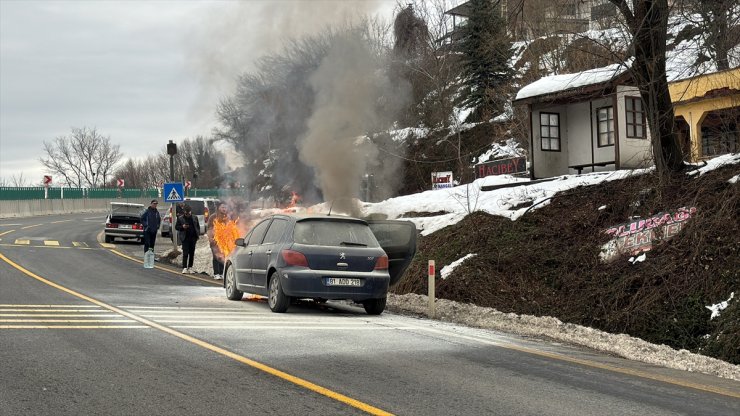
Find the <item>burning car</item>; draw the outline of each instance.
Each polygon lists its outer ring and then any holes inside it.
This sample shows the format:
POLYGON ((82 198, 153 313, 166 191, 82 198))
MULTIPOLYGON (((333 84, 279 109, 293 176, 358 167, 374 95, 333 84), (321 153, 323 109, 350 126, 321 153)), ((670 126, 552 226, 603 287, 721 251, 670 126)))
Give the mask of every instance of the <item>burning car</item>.
POLYGON ((389 286, 399 280, 415 254, 417 231, 413 223, 406 221, 370 221, 344 216, 274 214, 256 224, 246 236, 236 240, 236 247, 226 260, 224 285, 228 300, 240 300, 245 292, 267 296, 270 309, 274 312, 285 312, 293 299, 312 299, 318 302, 329 300, 346 299, 361 303, 368 314, 377 315, 384 311, 389 286))

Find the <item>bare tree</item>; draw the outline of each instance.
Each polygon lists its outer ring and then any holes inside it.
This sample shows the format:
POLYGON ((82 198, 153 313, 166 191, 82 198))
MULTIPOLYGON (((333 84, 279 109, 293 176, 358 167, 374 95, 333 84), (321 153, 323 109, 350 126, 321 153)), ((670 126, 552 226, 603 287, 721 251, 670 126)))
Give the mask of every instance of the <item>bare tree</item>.
POLYGON ((0 186, 5 187, 23 187, 30 186, 30 182, 28 178, 24 177, 24 173, 20 172, 19 174, 13 174, 10 178, 2 177, 0 179, 0 186))
POLYGON ((42 164, 51 172, 62 176, 66 184, 73 187, 95 187, 99 183, 105 184, 106 180, 122 157, 120 146, 111 144, 110 137, 100 135, 95 128, 72 128, 71 136, 60 136, 51 142, 44 142, 44 152, 46 156, 39 159, 42 164))
POLYGON ((731 56, 731 52, 740 42, 740 8, 736 0, 683 0, 681 5, 684 13, 684 18, 692 23, 705 38, 704 49, 709 56, 702 55, 702 59, 712 59, 716 64, 718 70, 726 70, 731 68, 731 61, 738 61, 738 56, 731 56))
POLYGON ((626 0, 608 0, 615 5, 624 17, 628 29, 632 38, 632 47, 634 52, 631 73, 640 91, 642 99, 646 107, 646 115, 652 136, 653 157, 657 172, 679 171, 683 166, 682 152, 674 130, 674 112, 668 86, 666 71, 666 56, 669 9, 667 0, 633 0, 631 7, 626 0))

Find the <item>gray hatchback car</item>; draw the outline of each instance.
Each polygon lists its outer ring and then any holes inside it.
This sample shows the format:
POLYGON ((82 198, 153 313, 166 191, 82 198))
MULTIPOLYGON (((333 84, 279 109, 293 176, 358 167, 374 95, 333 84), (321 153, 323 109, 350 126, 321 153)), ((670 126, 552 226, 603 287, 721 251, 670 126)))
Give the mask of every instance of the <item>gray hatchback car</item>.
POLYGON ((258 223, 245 237, 236 240, 236 247, 226 262, 224 285, 228 299, 240 300, 245 292, 267 296, 270 309, 274 312, 285 312, 293 299, 312 299, 318 302, 329 300, 346 299, 361 303, 368 314, 377 315, 384 311, 389 286, 399 280, 415 254, 417 231, 413 223, 406 221, 367 221, 351 217, 319 215, 300 216, 275 214, 258 223))

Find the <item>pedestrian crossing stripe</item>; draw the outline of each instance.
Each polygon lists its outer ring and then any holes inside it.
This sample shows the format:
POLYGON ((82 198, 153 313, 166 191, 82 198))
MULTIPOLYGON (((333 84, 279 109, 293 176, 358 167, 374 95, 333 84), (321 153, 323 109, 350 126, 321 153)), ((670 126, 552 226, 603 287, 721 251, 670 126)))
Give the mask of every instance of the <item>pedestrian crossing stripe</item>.
POLYGON ((26 239, 16 239, 15 242, 15 244, 22 245, 28 245, 30 244, 30 240, 26 239))
POLYGON ((181 200, 182 198, 177 191, 176 188, 173 187, 171 191, 166 199, 169 200, 181 200))
POLYGON ((74 247, 89 247, 87 243, 83 242, 74 242, 72 243, 74 247))
POLYGON ((51 240, 45 240, 44 243, 44 245, 49 246, 58 246, 61 244, 57 241, 51 240))

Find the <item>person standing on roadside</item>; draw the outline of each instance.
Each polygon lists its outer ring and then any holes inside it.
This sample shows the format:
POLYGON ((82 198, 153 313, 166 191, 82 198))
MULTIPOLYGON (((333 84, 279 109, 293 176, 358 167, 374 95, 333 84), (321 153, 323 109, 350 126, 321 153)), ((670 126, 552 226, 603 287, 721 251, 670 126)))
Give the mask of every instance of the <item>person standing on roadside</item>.
POLYGON ((239 231, 235 220, 231 219, 225 202, 222 201, 217 204, 217 212, 209 218, 207 232, 212 253, 213 277, 218 280, 223 278, 225 260, 228 255, 235 247, 235 241, 239 236, 239 231))
POLYGON ((161 221, 161 217, 157 208, 158 202, 157 200, 151 200, 150 205, 142 214, 140 220, 143 227, 144 250, 145 254, 149 249, 154 249, 157 234, 161 221))
POLYGON ((196 245, 199 238, 199 233, 200 225, 197 217, 192 215, 192 208, 188 205, 183 206, 183 214, 177 218, 175 229, 178 231, 178 237, 182 245, 182 258, 183 274, 190 273, 194 273, 192 269, 196 245))

